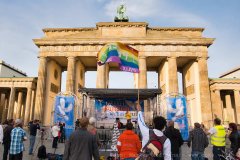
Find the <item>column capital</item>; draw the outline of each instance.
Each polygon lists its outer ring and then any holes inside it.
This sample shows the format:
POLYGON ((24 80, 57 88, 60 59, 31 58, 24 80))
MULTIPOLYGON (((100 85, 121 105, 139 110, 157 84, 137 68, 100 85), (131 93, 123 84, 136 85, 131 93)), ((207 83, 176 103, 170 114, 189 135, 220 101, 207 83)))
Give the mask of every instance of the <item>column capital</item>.
POLYGON ((70 60, 78 60, 76 56, 68 56, 67 59, 70 60))
POLYGON ((27 91, 29 90, 33 90, 33 88, 31 87, 26 87, 27 91))

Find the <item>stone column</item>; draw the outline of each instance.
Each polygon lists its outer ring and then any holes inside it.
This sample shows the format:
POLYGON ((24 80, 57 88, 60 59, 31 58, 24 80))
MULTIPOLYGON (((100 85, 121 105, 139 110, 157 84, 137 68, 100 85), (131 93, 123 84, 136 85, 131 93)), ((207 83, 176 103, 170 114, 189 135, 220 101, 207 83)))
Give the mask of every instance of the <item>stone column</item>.
POLYGON ((106 88, 106 65, 100 65, 102 66, 97 65, 97 77, 96 88, 106 88))
POLYGON ((9 100, 8 114, 7 118, 9 119, 13 118, 14 107, 15 99, 15 88, 13 87, 12 86, 9 100))
POLYGON ((169 87, 168 78, 168 63, 166 59, 164 59, 162 63, 161 61, 159 68, 158 69, 158 88, 161 88, 162 92, 161 97, 163 97, 167 94, 169 93, 169 89, 168 85, 169 87))
POLYGON ((34 118, 40 120, 42 120, 43 114, 44 100, 46 89, 46 81, 47 69, 46 71, 47 63, 47 58, 45 57, 40 57, 39 60, 39 64, 38 79, 37 83, 36 98, 35 107, 34 118))
MULTIPOLYGON (((4 94, 0 93, 0 119, 2 119, 3 115, 3 113, 5 105, 6 94, 4 94)), ((2 120, 2 122, 3 122, 3 121, 2 120)))
POLYGON ((169 89, 169 93, 172 94, 178 94, 179 90, 178 89, 178 78, 177 63, 177 58, 175 57, 169 57, 167 58, 168 62, 168 77, 169 89))
POLYGON ((235 122, 235 117, 233 109, 233 107, 231 99, 231 94, 227 93, 225 96, 226 104, 227 118, 226 120, 230 123, 233 122, 235 122))
POLYGON ((200 57, 197 59, 198 63, 199 78, 200 96, 200 100, 202 115, 202 120, 204 124, 209 125, 209 123, 213 120, 211 107, 210 94, 209 85, 208 72, 207 61, 207 57, 200 57))
POLYGON ((234 95, 235 105, 235 109, 236 115, 237 123, 240 124, 240 91, 238 90, 234 90, 234 95))
POLYGON ((74 94, 75 90, 75 69, 76 57, 68 57, 68 62, 67 71, 66 90, 70 92, 73 92, 74 94))
POLYGON ((27 88, 27 92, 26 105, 24 117, 24 125, 27 125, 30 119, 29 120, 30 116, 31 103, 32 93, 32 89, 31 88, 27 88))
POLYGON ((21 108, 21 111, 20 120, 21 118, 24 123, 24 120, 26 108, 26 95, 22 96, 24 97, 23 100, 24 100, 23 104, 21 108))
POLYGON ((21 118, 21 109, 23 102, 22 104, 23 98, 23 92, 21 91, 18 92, 18 96, 17 107, 16 118, 19 119, 21 118))
POLYGON ((146 57, 141 56, 140 58, 139 56, 139 70, 140 72, 138 74, 138 88, 143 89, 147 88, 147 68, 146 61, 146 57))
POLYGON ((32 92, 31 103, 30 116, 30 120, 34 120, 34 114, 35 109, 35 105, 34 101, 35 103, 36 94, 36 90, 33 90, 32 92))
POLYGON ((221 118, 219 119, 223 120, 223 109, 221 97, 220 92, 220 90, 215 90, 211 92, 212 107, 213 111, 212 110, 214 117, 212 118, 221 118))
POLYGON ((8 112, 8 107, 9 103, 8 105, 9 101, 9 98, 7 97, 5 97, 4 107, 3 110, 4 108, 2 116, 2 122, 4 122, 7 118, 8 114, 7 116, 8 112))
POLYGON ((84 88, 85 86, 85 67, 82 63, 80 59, 79 58, 76 62, 76 63, 75 67, 76 65, 75 73, 76 71, 75 78, 75 91, 77 96, 79 96, 78 89, 80 88, 84 88))
POLYGON ((138 73, 134 73, 133 76, 134 74, 134 88, 137 89, 138 87, 138 73))

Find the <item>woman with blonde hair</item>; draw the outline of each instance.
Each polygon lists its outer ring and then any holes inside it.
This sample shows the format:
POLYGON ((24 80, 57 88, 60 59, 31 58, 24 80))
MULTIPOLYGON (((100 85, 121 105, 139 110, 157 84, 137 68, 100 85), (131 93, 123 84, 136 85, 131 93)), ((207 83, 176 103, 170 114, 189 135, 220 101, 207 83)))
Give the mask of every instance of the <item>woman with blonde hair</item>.
POLYGON ((87 129, 91 134, 96 135, 97 134, 97 130, 95 126, 96 122, 96 119, 93 117, 92 116, 89 120, 89 124, 87 129))

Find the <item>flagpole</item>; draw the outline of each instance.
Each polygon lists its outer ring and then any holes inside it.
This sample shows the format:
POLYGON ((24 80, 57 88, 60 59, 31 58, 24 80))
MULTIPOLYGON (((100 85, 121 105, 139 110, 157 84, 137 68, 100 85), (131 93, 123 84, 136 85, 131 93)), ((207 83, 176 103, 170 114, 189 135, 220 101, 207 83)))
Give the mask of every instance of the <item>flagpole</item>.
POLYGON ((139 97, 139 86, 138 89, 138 103, 140 106, 139 97))
MULTIPOLYGON (((140 98, 139 93, 139 78, 140 68, 139 69, 139 73, 137 73, 137 79, 138 83, 137 81, 138 94, 138 105, 140 105, 139 98, 140 100, 139 96, 140 98)), ((139 64, 139 53, 138 55, 138 62, 139 64)), ((141 66, 138 64, 139 68, 141 66)))

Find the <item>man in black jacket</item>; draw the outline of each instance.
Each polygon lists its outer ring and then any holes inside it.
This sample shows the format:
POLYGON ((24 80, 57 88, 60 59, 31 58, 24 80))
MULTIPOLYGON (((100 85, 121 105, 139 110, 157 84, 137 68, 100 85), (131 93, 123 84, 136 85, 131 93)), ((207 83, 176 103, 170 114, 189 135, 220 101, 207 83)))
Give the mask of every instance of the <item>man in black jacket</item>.
POLYGON ((180 160, 180 156, 181 157, 179 153, 179 150, 182 144, 183 144, 183 140, 179 130, 174 128, 174 123, 173 121, 169 121, 168 123, 168 127, 166 129, 164 133, 166 137, 170 139, 171 145, 172 160, 180 160))
POLYGON ((201 127, 202 126, 198 123, 194 123, 194 128, 190 133, 189 139, 188 141, 188 145, 189 147, 192 146, 192 151, 191 156, 193 160, 204 159, 204 151, 206 147, 207 147, 209 143, 208 138, 206 134, 201 127))
POLYGON ((99 154, 96 138, 96 136, 87 131, 87 127, 89 123, 89 122, 88 118, 84 117, 79 120, 80 128, 77 128, 71 135, 69 139, 66 143, 65 148, 63 160, 78 160, 76 159, 83 160, 92 160, 92 156, 94 159, 94 160, 98 160, 100 159, 99 154))
POLYGON ((6 126, 6 128, 4 130, 3 141, 4 149, 3 156, 3 160, 7 160, 8 155, 10 147, 11 139, 11 132, 13 128, 14 122, 14 121, 15 120, 11 119, 9 120, 8 121, 8 126, 6 126))

